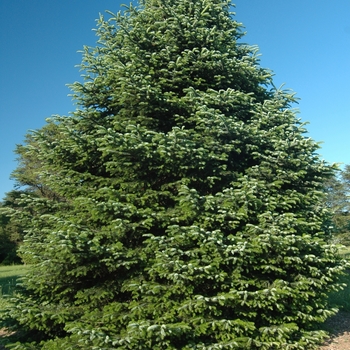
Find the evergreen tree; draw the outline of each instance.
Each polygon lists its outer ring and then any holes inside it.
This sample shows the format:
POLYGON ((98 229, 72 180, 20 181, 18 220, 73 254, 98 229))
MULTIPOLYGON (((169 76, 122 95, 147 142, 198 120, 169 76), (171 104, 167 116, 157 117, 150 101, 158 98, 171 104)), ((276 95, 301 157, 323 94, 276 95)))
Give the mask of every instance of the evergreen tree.
POLYGON ((345 168, 326 181, 325 185, 326 195, 326 203, 331 213, 331 222, 333 234, 333 240, 338 243, 348 246, 350 245, 350 205, 349 201, 350 185, 349 181, 350 177, 350 166, 346 164, 345 168))
POLYGON ((40 147, 35 137, 35 133, 40 133, 41 135, 45 135, 46 140, 57 141, 58 143, 60 136, 56 125, 48 120, 48 123, 43 127, 35 132, 30 131, 25 136, 24 145, 20 144, 16 146, 15 153, 17 156, 18 167, 12 172, 11 177, 15 182, 15 188, 20 191, 25 192, 29 192, 38 197, 44 197, 46 198, 55 199, 58 195, 45 185, 41 178, 42 161, 36 157, 36 154, 32 152, 28 152, 28 149, 35 149, 40 147))
MULTIPOLYGON (((10 177, 15 180, 15 189, 5 194, 5 196, 0 206, 0 264, 6 265, 16 263, 20 263, 22 259, 26 263, 31 263, 31 260, 26 259, 26 254, 21 254, 21 257, 17 255, 17 248, 22 243, 25 229, 30 226, 32 219, 33 213, 31 209, 27 208, 27 204, 32 202, 34 198, 38 199, 41 198, 58 199, 58 194, 55 193, 42 182, 40 176, 41 162, 37 159, 31 153, 26 151, 29 148, 37 148, 38 144, 30 131, 25 137, 25 146, 21 145, 17 145, 15 151, 17 155, 18 166, 10 177)), ((57 139, 55 124, 49 123, 40 130, 40 133, 44 134, 48 137, 57 139)))
POLYGON ((260 67, 255 48, 241 43, 242 27, 231 17, 229 0, 143 0, 139 7, 130 6, 122 13, 99 19, 98 44, 95 48, 85 48, 82 68, 85 72, 85 82, 72 84, 77 110, 69 117, 53 117, 50 123, 55 126, 55 137, 40 130, 32 135, 37 147, 23 146, 27 159, 35 159, 41 164, 34 170, 41 184, 57 195, 41 198, 29 195, 25 200, 30 221, 22 251, 34 264, 24 283, 25 289, 13 308, 7 311, 4 325, 28 330, 25 339, 14 349, 300 349, 312 348, 323 335, 314 327, 334 313, 327 303, 327 292, 337 287, 337 277, 346 266, 328 240, 328 230, 324 223, 327 215, 322 192, 324 181, 334 170, 318 158, 316 142, 304 136, 305 130, 291 106, 295 101, 294 94, 273 88, 271 72, 260 67))
POLYGON ((23 239, 23 228, 19 226, 16 220, 12 222, 10 216, 6 215, 7 209, 15 207, 18 211, 18 208, 16 199, 21 195, 21 191, 12 191, 7 193, 6 193, 5 197, 1 203, 0 201, 0 265, 4 265, 17 264, 21 263, 21 259, 17 255, 17 249, 19 244, 23 239))

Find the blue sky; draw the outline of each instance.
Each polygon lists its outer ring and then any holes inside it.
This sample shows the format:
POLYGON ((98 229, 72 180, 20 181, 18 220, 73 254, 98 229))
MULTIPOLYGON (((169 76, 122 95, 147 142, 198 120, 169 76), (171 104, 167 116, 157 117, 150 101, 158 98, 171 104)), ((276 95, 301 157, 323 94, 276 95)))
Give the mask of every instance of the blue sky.
MULTIPOLYGON (((299 116, 303 121, 311 123, 307 127, 310 136, 315 140, 322 143, 320 151, 322 158, 331 163, 350 164, 350 86, 350 0, 327 1, 281 0, 235 0, 236 20, 243 23, 248 34, 241 41, 259 46, 261 57, 261 65, 275 72, 275 86, 283 85, 295 91, 301 100, 297 107, 300 111, 299 116)), ((0 129, 0 199, 13 188, 13 183, 9 178, 16 165, 14 152, 15 145, 22 142, 24 136, 29 129, 36 129, 44 125, 46 118, 54 114, 66 115, 75 108, 69 96, 70 91, 66 85, 80 79, 79 69, 75 67, 81 60, 81 54, 77 52, 82 49, 84 45, 93 46, 97 39, 92 29, 96 27, 96 17, 107 10, 117 12, 124 1, 114 0, 0 0, 0 129)))

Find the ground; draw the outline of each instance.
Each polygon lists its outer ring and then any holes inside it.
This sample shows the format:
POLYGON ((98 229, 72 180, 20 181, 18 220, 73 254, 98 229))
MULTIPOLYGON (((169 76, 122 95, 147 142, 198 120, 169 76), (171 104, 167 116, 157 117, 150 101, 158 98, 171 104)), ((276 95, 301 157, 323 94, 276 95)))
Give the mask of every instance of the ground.
POLYGON ((350 350, 350 312, 339 312, 338 314, 327 321, 326 326, 331 332, 332 334, 330 338, 324 345, 320 347, 320 350, 350 350))

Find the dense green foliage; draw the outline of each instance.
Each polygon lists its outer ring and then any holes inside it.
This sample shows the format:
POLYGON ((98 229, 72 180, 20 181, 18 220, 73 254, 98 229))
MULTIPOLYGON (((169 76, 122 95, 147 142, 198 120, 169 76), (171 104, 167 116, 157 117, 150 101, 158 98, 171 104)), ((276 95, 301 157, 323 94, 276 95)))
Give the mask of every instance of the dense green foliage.
POLYGON ((78 107, 72 116, 51 118, 46 128, 33 132, 31 141, 21 149, 28 159, 34 159, 33 176, 52 196, 23 195, 20 202, 27 210, 13 211, 13 218, 25 224, 27 233, 21 251, 24 260, 35 265, 27 277, 22 295, 4 317, 4 325, 29 331, 15 349, 301 349, 311 348, 323 334, 314 327, 334 312, 327 304, 326 292, 336 288, 338 275, 345 267, 334 246, 330 245, 322 189, 325 180, 334 170, 318 158, 316 142, 304 136, 305 130, 290 106, 295 102, 293 94, 273 88, 271 72, 260 67, 255 48, 238 43, 242 36, 241 27, 229 14, 229 2, 214 0, 144 0, 139 8, 130 7, 123 14, 111 15, 109 19, 100 18, 97 32, 99 39, 97 48, 86 48, 81 68, 85 71, 85 82, 71 85, 78 107))

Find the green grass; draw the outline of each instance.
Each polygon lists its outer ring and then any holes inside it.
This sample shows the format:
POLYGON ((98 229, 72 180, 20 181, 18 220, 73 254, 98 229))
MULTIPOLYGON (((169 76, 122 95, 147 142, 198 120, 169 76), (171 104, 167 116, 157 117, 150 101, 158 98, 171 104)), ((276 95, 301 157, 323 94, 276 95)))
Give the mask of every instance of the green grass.
POLYGON ((30 266, 20 265, 14 265, 12 266, 0 266, 0 298, 6 295, 10 295, 14 292, 16 287, 17 279, 22 276, 28 271, 29 267, 30 266))
POLYGON ((350 246, 347 246, 345 247, 340 250, 340 254, 346 258, 350 258, 350 246))
POLYGON ((343 311, 350 312, 350 271, 348 270, 345 275, 340 278, 340 283, 344 283, 347 285, 343 290, 336 292, 331 293, 329 296, 329 301, 331 306, 343 311))

